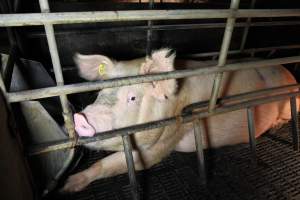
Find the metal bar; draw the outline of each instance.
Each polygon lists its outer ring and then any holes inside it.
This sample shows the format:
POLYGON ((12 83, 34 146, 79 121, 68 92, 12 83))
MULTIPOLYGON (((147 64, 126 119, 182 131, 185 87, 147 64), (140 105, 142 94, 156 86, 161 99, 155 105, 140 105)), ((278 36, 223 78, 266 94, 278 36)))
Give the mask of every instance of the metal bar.
POLYGON ((164 20, 187 19, 201 19, 224 18, 232 17, 239 18, 251 17, 252 18, 279 17, 300 17, 300 9, 241 9, 237 11, 226 9, 189 9, 187 10, 144 10, 122 11, 104 11, 82 12, 67 12, 45 13, 14 14, 0 14, 0 27, 19 26, 27 26, 49 24, 65 24, 84 23, 105 22, 128 21, 164 20))
MULTIPOLYGON (((59 57, 55 38, 54 33, 53 25, 51 24, 44 24, 48 45, 49 45, 49 49, 52 62, 56 81, 58 86, 62 86, 64 83, 61 67, 60 61, 59 57)), ((70 138, 75 138, 75 132, 71 111, 69 107, 67 97, 64 93, 60 95, 60 100, 62 105, 64 121, 65 121, 65 126, 69 135, 70 138)), ((50 12, 48 1, 49 0, 39 0, 40 7, 42 12, 46 13, 50 12)))
MULTIPOLYGON (((276 46, 272 47, 256 48, 246 49, 242 52, 239 50, 234 50, 228 51, 229 56, 230 55, 241 54, 251 54, 254 52, 259 52, 272 51, 285 50, 300 49, 300 45, 285 45, 283 46, 276 46)), ((219 52, 205 52, 207 53, 190 54, 181 56, 180 58, 188 58, 186 59, 192 58, 207 57, 214 56, 218 56, 219 54, 219 52)), ((73 71, 78 69, 74 66, 66 66, 62 68, 63 72, 66 71, 73 71)), ((50 72, 53 72, 53 69, 50 69, 50 72)), ((300 23, 299 24, 300 26, 300 23)))
MULTIPOLYGON (((0 70, 0 88, 3 94, 7 101, 7 93, 4 81, 2 75, 2 74, 0 70)), ((1 60, 1 55, 0 58, 1 60)))
MULTIPOLYGON (((223 104, 227 104, 231 102, 246 100, 248 100, 252 98, 256 98, 270 95, 275 94, 277 94, 295 89, 299 89, 300 88, 300 84, 292 84, 294 85, 289 85, 277 87, 263 89, 255 91, 239 94, 235 95, 227 96, 220 98, 217 100, 218 104, 222 105, 223 104)), ((183 110, 184 113, 192 112, 193 110, 208 106, 209 101, 202 101, 204 102, 199 102, 191 104, 185 107, 183 110)))
POLYGON ((256 144, 255 133, 255 129, 254 112, 253 107, 248 107, 247 110, 248 127, 249 135, 249 139, 250 147, 252 154, 253 158, 253 162, 256 163, 257 159, 256 150, 256 144))
MULTIPOLYGON (((226 63, 228 52, 230 45, 232 35, 236 19, 235 16, 232 16, 228 17, 227 22, 224 33, 222 44, 218 61, 218 66, 221 67, 225 65, 226 63)), ((209 107, 209 111, 212 111, 215 107, 216 101, 218 97, 220 87, 222 79, 223 73, 217 73, 215 76, 210 99, 209 107)), ((239 0, 231 0, 230 10, 237 10, 239 6, 239 0)))
POLYGON ((295 151, 299 151, 299 130, 298 123, 297 108, 296 97, 291 97, 290 100, 291 111, 292 121, 291 119, 292 127, 292 133, 293 143, 293 147, 295 151))
POLYGON ((205 130, 204 129, 203 121, 201 121, 198 119, 197 119, 193 121, 195 140, 195 144, 197 152, 198 168, 200 179, 201 184, 205 185, 207 184, 207 180, 205 162, 204 152, 202 136, 205 130))
POLYGON ((132 145, 130 140, 130 136, 129 135, 125 135, 123 136, 122 137, 123 141, 124 151, 125 154, 128 171, 128 173, 130 184, 132 191, 131 189, 132 195, 134 200, 138 200, 139 198, 138 194, 138 190, 135 171, 134 161, 132 153, 132 145))
POLYGON ((68 94, 91 91, 103 89, 103 88, 118 87, 122 86, 161 80, 170 79, 182 78, 192 76, 204 75, 221 72, 226 72, 238 70, 244 70, 252 68, 264 67, 268 67, 283 64, 291 63, 300 62, 300 56, 296 56, 292 57, 289 57, 248 62, 229 64, 225 65, 225 67, 214 66, 195 69, 179 70, 174 71, 155 74, 128 77, 111 79, 102 81, 92 82, 79 83, 60 86, 38 89, 7 93, 7 100, 10 102, 17 102, 29 100, 38 99, 56 96, 64 94, 68 94))
MULTIPOLYGON (((93 137, 89 137, 79 138, 79 139, 76 145, 81 145, 85 144, 118 136, 128 135, 147 130, 163 127, 173 124, 178 123, 178 118, 182 119, 182 123, 192 122, 196 117, 200 119, 214 115, 229 112, 259 105, 277 101, 283 100, 287 98, 300 95, 300 92, 289 92, 291 93, 282 94, 254 99, 236 103, 216 108, 213 112, 203 111, 198 111, 191 113, 184 113, 178 116, 156 121, 146 123, 132 126, 114 130, 98 133, 93 137)), ((72 147, 72 140, 59 140, 61 141, 56 141, 48 143, 33 146, 29 149, 28 154, 30 155, 34 155, 53 151, 72 147)))
POLYGON ((69 165, 72 161, 75 153, 75 149, 73 148, 71 148, 68 156, 64 162, 62 166, 55 176, 51 180, 43 191, 42 196, 45 197, 49 192, 53 191, 56 187, 60 179, 60 178, 65 172, 69 166, 69 165))
POLYGON ((15 64, 17 49, 18 48, 14 45, 11 46, 13 47, 11 47, 9 56, 6 66, 4 70, 3 76, 5 85, 7 89, 8 92, 10 89, 11 82, 13 71, 15 64))
MULTIPOLYGON (((57 85, 63 85, 64 83, 58 52, 54 33, 53 25, 49 24, 44 24, 48 44, 54 72, 57 85)), ((60 99, 63 111, 63 115, 65 123, 65 126, 69 135, 69 139, 73 140, 72 145, 71 147, 75 146, 75 142, 74 142, 73 138, 75 138, 75 131, 73 123, 70 109, 68 103, 67 97, 65 94, 61 94, 63 95, 60 95, 60 99)), ((62 167, 55 176, 54 178, 49 184, 43 192, 43 195, 45 195, 50 191, 56 187, 57 181, 62 175, 70 164, 73 159, 74 153, 75 152, 74 148, 71 148, 68 157, 64 162, 62 167)), ((50 12, 48 1, 49 0, 39 0, 40 7, 42 12, 46 13, 50 12)))
MULTIPOLYGON (((251 18, 247 18, 246 23, 247 25, 244 30, 241 42, 240 50, 243 51, 246 43, 247 38, 249 31, 251 20, 251 18)), ((250 9, 253 9, 255 6, 256 0, 251 0, 250 9)))
MULTIPOLYGON (((226 25, 226 23, 204 23, 202 24, 184 24, 162 25, 152 25, 152 30, 158 31, 165 30, 180 30, 197 29, 208 28, 206 29, 213 28, 224 28, 226 25)), ((138 26, 125 26, 119 27, 121 26, 113 27, 104 27, 98 30, 86 30, 87 33, 99 32, 104 31, 110 31, 114 32, 121 31, 144 31, 148 29, 148 26, 145 26, 142 25, 138 26)), ((270 26, 285 26, 300 25, 300 21, 274 21, 270 22, 253 22, 248 25, 251 26, 255 26, 259 27, 261 26, 265 27, 270 26)), ((57 35, 72 34, 78 34, 78 31, 60 30, 60 31, 55 33, 56 37, 57 35)), ((46 35, 41 32, 37 31, 35 32, 29 33, 28 37, 31 38, 44 37, 42 36, 46 35)), ((235 27, 246 27, 248 24, 244 22, 236 22, 235 27)))
MULTIPOLYGON (((148 22, 147 38, 147 44, 146 51, 146 55, 149 56, 151 55, 152 47, 151 43, 152 41, 152 27, 153 23, 150 19, 148 22)), ((154 6, 154 0, 149 0, 149 9, 152 10, 154 6)))
MULTIPOLYGON (((270 47, 256 48, 244 49, 241 53, 241 50, 232 50, 227 53, 230 54, 236 54, 245 53, 252 54, 254 52, 258 52, 271 51, 275 49, 276 50, 283 50, 298 49, 300 48, 300 44, 295 44, 297 45, 288 45, 278 46, 270 47)), ((205 53, 191 54, 184 57, 192 58, 205 57, 214 56, 218 56, 220 52, 207 52, 205 53)))

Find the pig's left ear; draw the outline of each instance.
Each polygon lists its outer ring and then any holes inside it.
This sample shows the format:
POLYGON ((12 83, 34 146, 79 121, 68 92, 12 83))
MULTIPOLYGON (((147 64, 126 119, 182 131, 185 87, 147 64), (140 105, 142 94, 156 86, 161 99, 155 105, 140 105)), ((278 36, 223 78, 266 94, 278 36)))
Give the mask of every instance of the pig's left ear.
POLYGON ((107 57, 103 55, 86 55, 78 54, 78 53, 74 55, 74 61, 78 68, 79 74, 81 77, 87 80, 99 80, 103 79, 108 78, 108 76, 113 69, 114 67, 114 61, 107 57))
MULTIPOLYGON (((154 51, 151 56, 152 57, 147 57, 145 63, 143 63, 140 70, 140 74, 148 74, 164 72, 173 71, 174 69, 174 60, 176 55, 169 49, 163 49, 155 51, 154 51)), ((152 86, 149 87, 150 93, 152 95, 156 98, 160 100, 165 100, 167 99, 175 93, 177 88, 177 83, 175 79, 170 79, 168 80, 158 81, 152 82, 152 86)))

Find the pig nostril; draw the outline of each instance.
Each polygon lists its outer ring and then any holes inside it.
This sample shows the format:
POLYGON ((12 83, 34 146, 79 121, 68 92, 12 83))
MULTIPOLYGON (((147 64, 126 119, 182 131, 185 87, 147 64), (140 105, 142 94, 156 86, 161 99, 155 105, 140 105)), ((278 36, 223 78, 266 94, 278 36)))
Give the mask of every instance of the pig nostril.
POLYGON ((88 127, 84 125, 83 124, 82 128, 87 129, 88 129, 88 127))

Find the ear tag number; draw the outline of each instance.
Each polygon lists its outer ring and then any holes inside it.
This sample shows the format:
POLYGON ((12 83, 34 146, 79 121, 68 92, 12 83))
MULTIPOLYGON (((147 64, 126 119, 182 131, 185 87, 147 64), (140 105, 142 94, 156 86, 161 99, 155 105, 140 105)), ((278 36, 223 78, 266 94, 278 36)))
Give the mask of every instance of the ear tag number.
POLYGON ((105 64, 101 63, 100 65, 99 63, 98 70, 99 75, 103 76, 105 73, 105 64))

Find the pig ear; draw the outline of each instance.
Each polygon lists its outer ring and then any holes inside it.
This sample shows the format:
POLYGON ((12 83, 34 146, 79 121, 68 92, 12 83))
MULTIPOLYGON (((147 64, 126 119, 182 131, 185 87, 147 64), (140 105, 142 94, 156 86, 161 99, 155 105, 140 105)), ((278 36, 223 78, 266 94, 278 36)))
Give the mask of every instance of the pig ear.
MULTIPOLYGON (((146 59, 145 63, 143 63, 140 70, 140 74, 147 74, 164 72, 173 71, 174 69, 174 65, 175 53, 171 52, 173 51, 169 49, 162 49, 160 50, 154 51, 151 56, 151 57, 146 58, 146 59)), ((170 79, 168 80, 158 81, 152 82, 152 85, 149 90, 150 94, 154 96, 156 98, 160 100, 165 100, 167 99, 176 92, 177 87, 177 83, 175 79, 170 79)))
POLYGON ((108 71, 111 71, 114 66, 114 62, 112 60, 105 56, 101 55, 84 55, 77 53, 74 56, 74 61, 78 68, 79 74, 81 77, 87 80, 100 80, 108 77, 107 76, 108 71))

